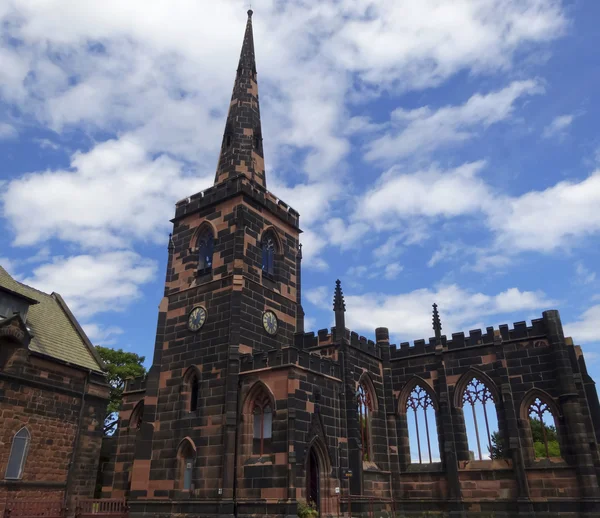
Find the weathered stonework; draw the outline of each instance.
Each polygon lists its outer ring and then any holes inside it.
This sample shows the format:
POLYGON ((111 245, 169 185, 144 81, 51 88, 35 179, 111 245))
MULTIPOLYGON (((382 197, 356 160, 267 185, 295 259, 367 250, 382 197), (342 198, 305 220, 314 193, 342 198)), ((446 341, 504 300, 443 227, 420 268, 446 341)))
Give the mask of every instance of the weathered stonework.
POLYGON ((522 322, 500 328, 442 337, 437 310, 434 319, 435 338, 390 346, 388 329, 378 328, 372 342, 345 328, 345 307, 339 282, 334 296, 335 328, 304 334, 300 294, 301 262, 299 214, 266 190, 261 146, 255 138, 260 127, 251 22, 249 18, 214 186, 177 204, 170 244, 164 297, 160 304, 153 365, 146 379, 130 381, 126 388, 114 459, 105 469, 104 496, 128 497, 133 516, 295 516, 299 500, 317 499, 322 517, 345 513, 364 516, 524 517, 599 516, 600 510, 598 438, 600 407, 593 382, 588 376, 580 349, 564 337, 558 311, 547 311, 529 326, 522 322), (499 433, 505 452, 502 458, 471 460, 462 399, 466 384, 475 377, 485 383, 495 404, 499 433), (411 391, 418 385, 428 393, 435 411, 439 458, 427 465, 411 462, 406 405, 411 391), (543 398, 556 414, 562 457, 536 461, 527 412, 534 397, 543 398), (208 232, 214 236, 211 267, 200 269, 198 236, 208 232), (370 408, 367 442, 357 403, 358 387, 367 387, 370 408), (270 231, 276 248, 273 272, 269 273, 262 260, 264 237, 270 231), (188 316, 196 305, 206 309, 206 322, 198 332, 188 329, 188 316), (277 314, 278 333, 270 336, 263 327, 262 316, 267 309, 277 314), (258 435, 268 418, 268 436, 258 435))
POLYGON ((95 488, 103 431, 103 421, 109 394, 109 388, 98 361, 95 370, 73 363, 68 363, 48 354, 41 354, 38 350, 46 346, 45 338, 49 336, 43 326, 52 326, 56 332, 51 336, 60 336, 62 331, 56 317, 63 314, 67 328, 66 338, 78 341, 83 353, 92 348, 84 334, 79 337, 78 325, 60 298, 57 294, 48 295, 19 284, 2 271, 0 291, 4 295, 1 306, 19 309, 19 301, 26 300, 31 305, 41 304, 46 308, 37 314, 32 308, 30 318, 26 321, 27 309, 23 308, 20 313, 5 319, 0 315, 0 418, 0 513, 3 513, 6 505, 16 501, 31 501, 58 502, 73 514, 76 498, 93 498, 95 488), (29 437, 28 447, 22 465, 22 473, 17 477, 9 476, 8 467, 11 450, 16 434, 21 430, 26 430, 29 437), (22 291, 18 293, 6 288, 6 282, 22 291))

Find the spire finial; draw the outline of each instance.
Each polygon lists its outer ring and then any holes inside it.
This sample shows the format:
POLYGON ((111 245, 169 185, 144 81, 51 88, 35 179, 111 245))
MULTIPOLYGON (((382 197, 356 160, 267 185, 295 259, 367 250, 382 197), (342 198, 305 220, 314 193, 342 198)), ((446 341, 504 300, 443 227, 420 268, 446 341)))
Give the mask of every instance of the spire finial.
POLYGON ((253 10, 251 8, 251 4, 250 7, 248 11, 247 10, 248 18, 251 18, 253 14, 253 10))
POLYGON ((248 17, 243 42, 224 132, 220 154, 215 177, 215 185, 225 182, 232 178, 243 175, 261 187, 266 188, 264 159, 255 57, 252 20, 253 12, 251 8, 247 11, 248 17))
POLYGON ((336 279, 336 285, 335 289, 334 294, 333 308, 335 312, 345 312, 346 309, 345 304, 343 293, 341 286, 341 281, 336 279))
POLYGON ((432 318, 433 325, 433 329, 435 333, 436 341, 437 339, 438 343, 441 338, 441 331, 442 327, 439 315, 438 308, 437 310, 438 306, 435 302, 432 307, 433 307, 433 320, 432 318))
POLYGON ((341 286, 341 281, 336 279, 336 285, 334 293, 333 307, 335 315, 335 334, 336 340, 344 339, 346 333, 345 318, 345 310, 346 310, 344 298, 341 286))

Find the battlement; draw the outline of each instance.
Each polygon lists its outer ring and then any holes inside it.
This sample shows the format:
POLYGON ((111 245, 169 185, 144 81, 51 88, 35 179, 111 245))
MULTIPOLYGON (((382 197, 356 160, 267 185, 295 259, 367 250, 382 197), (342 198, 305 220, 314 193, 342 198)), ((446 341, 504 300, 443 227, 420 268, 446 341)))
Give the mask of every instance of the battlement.
POLYGON ((176 203, 176 213, 173 222, 191 214, 232 197, 243 194, 250 196, 253 200, 267 208, 281 219, 295 228, 298 228, 299 222, 299 213, 270 192, 255 183, 250 181, 245 175, 241 174, 222 183, 210 187, 176 203))
POLYGON ((261 369, 277 367, 287 365, 297 365, 304 368, 319 374, 330 376, 337 378, 341 378, 341 369, 339 363, 332 360, 307 351, 303 351, 293 347, 289 347, 282 349, 274 349, 269 351, 243 355, 240 356, 240 373, 261 369))
MULTIPOLYGON (((497 330, 492 327, 487 327, 485 333, 480 329, 470 330, 468 336, 465 336, 464 332, 453 333, 450 341, 445 334, 441 336, 441 346, 448 350, 454 350, 467 347, 489 344, 500 344, 506 341, 531 338, 546 335, 547 331, 543 318, 531 320, 531 327, 524 321, 514 323, 511 330, 508 324, 500 325, 497 330)), ((428 343, 425 339, 415 340, 412 346, 409 342, 402 342, 399 349, 395 344, 390 346, 392 359, 431 353, 435 351, 436 343, 436 338, 429 338, 428 343)))
POLYGON ((130 378, 126 380, 125 384, 124 393, 136 391, 141 390, 145 390, 147 383, 147 376, 146 375, 140 376, 134 378, 130 378))
POLYGON ((378 357, 381 357, 380 349, 376 346, 375 342, 359 335, 355 332, 345 329, 343 337, 338 335, 335 327, 329 329, 325 328, 318 331, 316 336, 314 332, 302 333, 296 333, 294 336, 294 346, 301 350, 305 350, 317 347, 329 346, 340 342, 344 337, 350 346, 378 357))

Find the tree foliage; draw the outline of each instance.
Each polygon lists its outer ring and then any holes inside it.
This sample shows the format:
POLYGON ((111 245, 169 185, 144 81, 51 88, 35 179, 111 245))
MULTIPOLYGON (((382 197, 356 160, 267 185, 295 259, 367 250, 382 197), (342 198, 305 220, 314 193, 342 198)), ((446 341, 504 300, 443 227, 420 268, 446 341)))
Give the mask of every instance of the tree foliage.
POLYGON ((491 446, 490 455, 492 459, 502 459, 507 457, 507 452, 505 447, 504 442, 499 432, 500 431, 494 431, 491 436, 491 442, 492 442, 491 446))
POLYGON ((110 398, 104 422, 104 433, 109 435, 113 433, 118 420, 118 411, 120 409, 125 382, 129 378, 133 378, 145 375, 147 371, 143 364, 145 360, 145 356, 140 356, 135 353, 123 351, 122 349, 114 349, 100 346, 96 346, 96 350, 104 362, 107 370, 107 380, 111 387, 110 398))
POLYGON ((534 444, 535 456, 537 458, 546 458, 546 450, 544 442, 544 436, 542 428, 542 423, 546 432, 546 439, 548 443, 548 457, 560 457, 560 449, 556 427, 552 425, 548 425, 542 422, 538 419, 534 419, 530 418, 529 421, 534 444))

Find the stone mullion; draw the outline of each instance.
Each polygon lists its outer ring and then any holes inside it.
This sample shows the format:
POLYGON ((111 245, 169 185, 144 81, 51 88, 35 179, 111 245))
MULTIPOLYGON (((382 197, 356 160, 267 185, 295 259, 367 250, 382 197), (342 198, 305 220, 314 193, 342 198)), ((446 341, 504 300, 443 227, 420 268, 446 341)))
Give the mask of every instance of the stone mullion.
POLYGON ((494 364, 495 372, 500 380, 500 403, 504 423, 499 422, 499 428, 505 449, 507 447, 513 464, 517 485, 519 504, 519 516, 533 516, 534 511, 530 499, 529 483, 527 476, 523 444, 521 431, 523 427, 519 426, 520 416, 518 405, 514 400, 510 380, 509 370, 501 343, 496 342, 496 360, 494 364))
POLYGON ((442 442, 441 447, 445 472, 448 481, 449 497, 453 502, 451 506, 451 516, 460 516, 462 496, 458 468, 458 462, 454 439, 454 426, 450 404, 450 399, 442 347, 436 345, 437 388, 439 404, 438 413, 440 424, 437 429, 442 431, 441 436, 442 442))
POLYGON ((570 444, 573 454, 573 458, 581 490, 582 496, 587 497, 600 497, 600 490, 585 428, 572 368, 566 347, 562 325, 558 311, 552 310, 543 313, 544 322, 554 361, 556 377, 560 392, 559 398, 567 432, 567 437, 565 443, 570 444))

